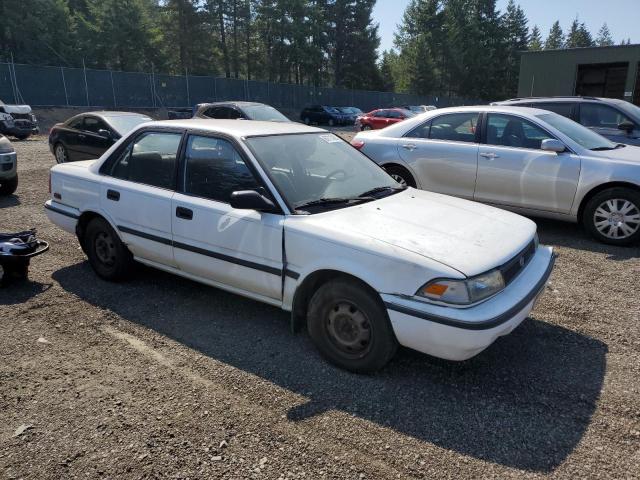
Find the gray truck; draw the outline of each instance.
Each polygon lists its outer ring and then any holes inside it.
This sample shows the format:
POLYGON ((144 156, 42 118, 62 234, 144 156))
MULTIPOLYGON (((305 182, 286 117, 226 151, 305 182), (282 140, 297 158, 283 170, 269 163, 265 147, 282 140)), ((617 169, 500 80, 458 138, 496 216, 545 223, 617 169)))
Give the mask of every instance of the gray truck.
POLYGON ((6 104, 0 100, 0 134, 9 135, 21 140, 28 138, 30 135, 39 133, 39 127, 37 119, 29 105, 10 105, 6 104))
POLYGON ((0 134, 0 196, 10 195, 14 193, 18 185, 17 162, 17 156, 15 151, 9 140, 7 138, 0 134))

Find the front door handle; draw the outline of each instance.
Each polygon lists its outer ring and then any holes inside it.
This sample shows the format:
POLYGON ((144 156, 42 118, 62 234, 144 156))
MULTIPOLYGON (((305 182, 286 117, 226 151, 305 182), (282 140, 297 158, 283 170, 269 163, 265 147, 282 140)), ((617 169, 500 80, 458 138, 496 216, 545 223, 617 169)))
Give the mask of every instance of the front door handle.
POLYGON ((499 157, 500 156, 494 153, 480 153, 480 157, 481 156, 484 158, 490 159, 492 160, 499 157))
POLYGON ((114 201, 119 201, 120 197, 120 193, 117 191, 110 189, 108 189, 106 195, 107 199, 114 201))
POLYGON ((417 148, 415 144, 405 144, 401 146, 403 147, 402 148, 412 151, 416 149, 417 148))
POLYGON ((193 218, 193 211, 189 209, 182 207, 177 207, 176 210, 176 217, 187 220, 192 220, 193 218))

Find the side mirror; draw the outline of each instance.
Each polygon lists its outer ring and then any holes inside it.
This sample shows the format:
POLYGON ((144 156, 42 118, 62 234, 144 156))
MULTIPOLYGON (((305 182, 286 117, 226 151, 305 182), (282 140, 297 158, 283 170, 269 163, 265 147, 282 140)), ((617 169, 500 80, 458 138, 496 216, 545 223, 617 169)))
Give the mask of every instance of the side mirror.
POLYGON ((230 206, 235 209, 254 210, 264 212, 272 212, 276 210, 274 203, 270 200, 254 190, 247 190, 243 191, 236 191, 231 194, 230 199, 230 206))
POLYGON ((543 151, 547 151, 559 153, 566 151, 566 147, 561 141, 554 139, 544 139, 541 144, 541 148, 543 151))
POLYGON ((630 121, 629 120, 625 120, 618 125, 618 129, 624 131, 628 133, 630 133, 635 129, 635 125, 630 121))
POLYGON ((99 129, 97 133, 100 136, 106 139, 112 139, 112 136, 110 131, 105 129, 99 129))

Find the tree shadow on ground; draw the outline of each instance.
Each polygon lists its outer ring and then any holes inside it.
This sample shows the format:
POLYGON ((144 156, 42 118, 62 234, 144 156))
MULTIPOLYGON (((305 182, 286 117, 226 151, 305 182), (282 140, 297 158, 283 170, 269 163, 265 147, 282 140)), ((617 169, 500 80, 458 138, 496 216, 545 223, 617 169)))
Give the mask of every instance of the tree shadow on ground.
POLYGON ((289 330, 288 314, 272 307, 151 269, 141 268, 131 281, 121 284, 111 284, 98 280, 86 262, 58 270, 53 277, 65 290, 94 305, 111 310, 126 320, 152 329, 214 359, 251 373, 308 398, 308 402, 289 411, 288 418, 295 422, 335 408, 425 442, 504 466, 549 473, 562 463, 578 444, 585 432, 596 407, 605 375, 607 346, 600 341, 543 321, 528 319, 510 335, 502 338, 480 355, 464 363, 446 362, 403 349, 384 371, 372 376, 354 375, 330 366, 320 358, 305 334, 292 335, 289 330))

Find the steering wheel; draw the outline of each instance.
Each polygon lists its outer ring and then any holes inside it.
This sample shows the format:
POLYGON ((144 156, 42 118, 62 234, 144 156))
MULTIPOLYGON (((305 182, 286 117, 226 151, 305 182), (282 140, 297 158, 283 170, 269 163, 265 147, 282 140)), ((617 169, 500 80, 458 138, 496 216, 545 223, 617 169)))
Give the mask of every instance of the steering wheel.
POLYGON ((341 174, 343 175, 343 177, 340 181, 345 181, 348 177, 347 173, 345 170, 341 169, 336 169, 328 174, 325 178, 327 181, 336 175, 341 174))

